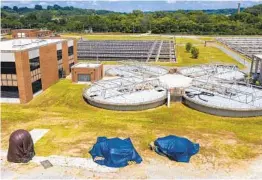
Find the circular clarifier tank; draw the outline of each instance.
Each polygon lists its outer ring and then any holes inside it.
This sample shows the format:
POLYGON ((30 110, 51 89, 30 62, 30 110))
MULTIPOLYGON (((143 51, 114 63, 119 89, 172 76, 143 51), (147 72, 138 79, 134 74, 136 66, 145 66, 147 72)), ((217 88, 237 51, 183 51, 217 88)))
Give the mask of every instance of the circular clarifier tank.
POLYGON ((132 111, 143 110, 157 107, 162 105, 166 103, 167 93, 166 89, 162 88, 158 79, 149 79, 145 80, 138 77, 127 77, 125 78, 119 78, 107 80, 103 80, 93 84, 90 88, 86 88, 83 93, 85 100, 90 104, 94 106, 102 108, 111 110, 128 111, 132 111))

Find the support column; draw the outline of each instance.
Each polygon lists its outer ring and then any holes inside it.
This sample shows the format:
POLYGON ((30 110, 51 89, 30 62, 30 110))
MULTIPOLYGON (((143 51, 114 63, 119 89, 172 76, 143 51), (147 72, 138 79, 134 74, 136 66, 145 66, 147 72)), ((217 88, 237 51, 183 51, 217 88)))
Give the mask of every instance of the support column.
POLYGON ((258 69, 259 61, 256 56, 255 60, 256 60, 255 64, 256 62, 255 67, 255 71, 256 77, 258 73, 258 69))
POLYGON ((253 67, 255 59, 255 57, 254 55, 251 63, 250 72, 250 78, 252 76, 253 72, 253 67))
POLYGON ((167 91, 167 106, 169 109, 170 105, 170 93, 171 95, 170 90, 169 88, 167 91))
POLYGON ((260 65, 260 72, 259 81, 261 85, 262 82, 262 59, 259 59, 260 65))

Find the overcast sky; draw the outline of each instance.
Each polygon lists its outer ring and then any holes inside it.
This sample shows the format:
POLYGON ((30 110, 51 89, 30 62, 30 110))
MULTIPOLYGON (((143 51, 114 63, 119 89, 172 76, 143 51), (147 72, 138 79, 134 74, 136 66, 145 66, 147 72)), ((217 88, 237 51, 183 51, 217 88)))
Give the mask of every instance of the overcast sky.
POLYGON ((105 1, 97 0, 85 1, 81 0, 73 1, 46 1, 31 0, 11 1, 1 0, 1 6, 7 6, 30 7, 34 7, 37 3, 45 7, 48 5, 52 5, 57 4, 61 6, 71 6, 88 9, 104 10, 108 10, 122 12, 130 12, 133 10, 151 11, 166 10, 176 10, 180 9, 187 10, 193 10, 214 9, 237 8, 237 3, 241 1, 241 7, 248 7, 262 3, 262 0, 253 0, 248 1, 234 0, 229 1, 227 0, 208 0, 210 1, 204 0, 193 1, 183 0, 185 1, 179 0, 173 0, 151 1, 142 1, 112 0, 103 0, 105 1))

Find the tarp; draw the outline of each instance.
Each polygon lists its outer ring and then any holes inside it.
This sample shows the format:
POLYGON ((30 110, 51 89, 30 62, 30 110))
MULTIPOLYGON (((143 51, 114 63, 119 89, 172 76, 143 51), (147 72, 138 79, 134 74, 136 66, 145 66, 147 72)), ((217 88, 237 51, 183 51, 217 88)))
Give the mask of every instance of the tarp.
POLYGON ((90 151, 89 153, 90 153, 94 161, 95 162, 101 165, 104 165, 108 167, 124 167, 132 163, 141 163, 142 159, 135 149, 130 139, 130 138, 125 139, 115 138, 109 139, 105 137, 98 137, 96 143, 90 151))
POLYGON ((7 159, 9 162, 20 163, 26 163, 28 162, 34 157, 35 153, 34 148, 34 144, 31 136, 29 132, 25 130, 21 129, 20 129, 16 131, 15 131, 10 135, 8 152, 7 159))
POLYGON ((189 162, 192 155, 194 155, 198 153, 199 151, 199 144, 195 144, 193 143, 189 140, 185 138, 172 135, 170 135, 165 137, 159 138, 154 142, 155 148, 155 150, 158 154, 166 156, 170 159, 179 162, 189 162))

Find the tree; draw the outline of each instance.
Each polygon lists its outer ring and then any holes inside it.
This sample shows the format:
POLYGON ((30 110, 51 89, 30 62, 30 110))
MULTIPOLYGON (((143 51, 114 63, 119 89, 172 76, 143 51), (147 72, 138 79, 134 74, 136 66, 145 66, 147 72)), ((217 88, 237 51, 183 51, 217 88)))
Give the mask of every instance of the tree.
POLYGON ((3 9, 6 10, 10 10, 12 9, 8 6, 3 6, 3 9))
POLYGON ((47 8, 47 10, 52 10, 54 8, 52 6, 48 5, 47 8))
POLYGON ((17 12, 18 11, 18 7, 17 6, 13 6, 13 10, 17 12))
POLYGON ((35 5, 35 10, 42 10, 43 9, 41 5, 35 5))
POLYGON ((190 51, 192 47, 192 43, 188 42, 187 44, 186 42, 186 51, 189 52, 190 52, 190 51))
POLYGON ((199 49, 195 47, 192 47, 191 49, 191 53, 193 58, 197 59, 199 55, 199 49))

